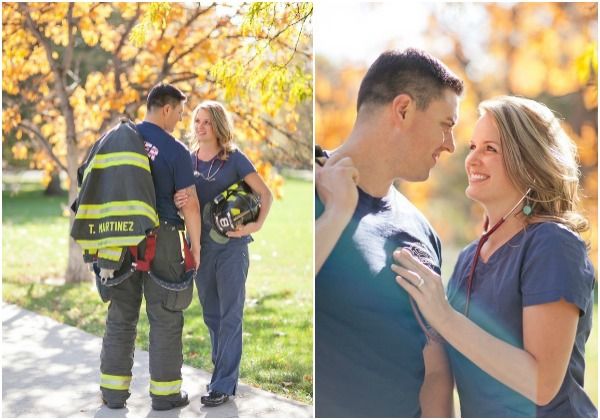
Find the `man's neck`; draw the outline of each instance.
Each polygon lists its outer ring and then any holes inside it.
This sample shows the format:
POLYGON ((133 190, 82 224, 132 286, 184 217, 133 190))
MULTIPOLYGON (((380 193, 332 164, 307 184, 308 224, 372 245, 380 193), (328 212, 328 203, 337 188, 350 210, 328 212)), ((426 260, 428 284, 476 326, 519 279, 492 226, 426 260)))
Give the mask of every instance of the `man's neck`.
POLYGON ((166 131, 164 125, 162 121, 157 115, 148 113, 150 114, 147 114, 144 120, 153 124, 156 125, 162 129, 166 131))
POLYGON ((378 148, 374 147, 380 139, 377 130, 362 129, 355 126, 355 127, 344 144, 334 152, 333 158, 337 160, 344 157, 350 157, 359 173, 359 179, 358 186, 366 193, 374 197, 383 197, 387 195, 394 180, 387 165, 381 163, 385 161, 379 153, 378 148))

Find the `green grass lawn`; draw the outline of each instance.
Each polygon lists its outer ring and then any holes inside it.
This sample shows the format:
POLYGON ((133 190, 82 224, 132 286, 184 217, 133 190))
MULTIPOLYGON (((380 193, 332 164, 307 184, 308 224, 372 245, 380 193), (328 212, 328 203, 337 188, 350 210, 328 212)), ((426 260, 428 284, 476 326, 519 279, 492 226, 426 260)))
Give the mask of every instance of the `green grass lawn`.
MULTIPOLYGON (((313 196, 312 183, 288 178, 283 189, 284 199, 275 201, 263 230, 254 235, 255 240, 250 246, 250 264, 244 321, 244 352, 241 365, 241 379, 245 382, 308 403, 312 403, 313 329, 313 282, 312 278, 313 196)), ((40 190, 23 188, 18 194, 3 191, 3 299, 99 336, 103 334, 106 305, 102 303, 91 283, 56 286, 50 280, 63 276, 66 267, 68 219, 62 215, 67 197, 45 198, 40 190)), ((185 314, 184 341, 184 363, 210 371, 210 338, 202 319, 200 303, 195 299, 185 314)), ((146 315, 141 315, 136 346, 148 349, 148 326, 146 315)), ((189 390, 193 385, 203 388, 204 384, 186 384, 189 390)))
MULTIPOLYGON (((312 246, 312 207, 313 193, 311 183, 287 179, 284 189, 284 198, 274 203, 270 216, 262 231, 255 235, 255 241, 250 246, 251 267, 247 285, 247 298, 244 323, 244 354, 242 360, 241 375, 244 382, 305 402, 312 402, 312 321, 313 317, 312 246)), ((68 219, 62 215, 67 197, 47 198, 38 189, 24 188, 16 195, 3 191, 3 233, 2 246, 3 268, 3 299, 100 336, 103 334, 105 309, 91 283, 76 285, 54 286, 40 282, 63 276, 66 266, 68 219)), ((200 306, 196 298, 185 313, 184 344, 184 363, 211 371, 209 337, 202 320, 200 306)), ((598 404, 598 362, 597 307, 595 307, 594 326, 586 347, 586 365, 585 388, 596 405, 598 404)), ((141 315, 137 345, 147 350, 148 324, 145 315, 141 315)), ((190 390, 195 384, 183 384, 190 390)))

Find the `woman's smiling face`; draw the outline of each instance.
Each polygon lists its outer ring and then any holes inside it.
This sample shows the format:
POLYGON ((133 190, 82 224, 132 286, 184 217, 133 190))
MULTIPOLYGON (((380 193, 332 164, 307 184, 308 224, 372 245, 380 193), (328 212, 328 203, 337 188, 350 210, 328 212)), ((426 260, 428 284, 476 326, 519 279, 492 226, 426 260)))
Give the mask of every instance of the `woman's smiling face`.
POLYGON ((198 140, 211 141, 216 141, 216 137, 212 125, 212 121, 211 116, 208 110, 204 109, 199 109, 195 117, 194 125, 195 129, 196 136, 198 140))
POLYGON ((468 186, 466 190, 467 197, 487 207, 492 206, 510 207, 510 203, 513 203, 521 197, 522 193, 518 191, 508 176, 503 159, 503 151, 501 138, 492 115, 487 112, 477 121, 470 144, 470 151, 465 160, 465 167, 468 179, 468 186))

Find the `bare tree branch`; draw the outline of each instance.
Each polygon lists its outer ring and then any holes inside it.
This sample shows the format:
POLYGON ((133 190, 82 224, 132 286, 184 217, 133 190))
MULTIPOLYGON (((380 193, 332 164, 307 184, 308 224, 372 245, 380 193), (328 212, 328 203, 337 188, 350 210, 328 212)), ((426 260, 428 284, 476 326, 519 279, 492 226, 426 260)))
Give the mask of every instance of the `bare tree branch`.
POLYGON ((292 60, 296 54, 299 42, 301 38, 303 31, 305 20, 303 20, 297 37, 295 45, 289 59, 287 61, 283 66, 283 67, 287 67, 292 60))
MULTIPOLYGON (((212 3, 210 6, 202 10, 199 4, 198 7, 193 15, 187 20, 185 24, 180 27, 176 36, 177 38, 181 33, 181 31, 187 27, 190 27, 196 19, 207 13, 211 10, 216 7, 216 3, 212 3)), ((200 40, 185 50, 180 54, 176 56, 171 64, 172 65, 188 54, 208 38, 209 37, 205 37, 200 40)), ((219 22, 208 32, 209 36, 215 29, 219 27, 219 22)))
POLYGON ((123 72, 123 63, 119 55, 126 42, 131 31, 137 22, 141 14, 141 7, 139 2, 137 6, 136 12, 133 18, 127 22, 125 26, 125 30, 120 39, 115 50, 112 54, 115 71, 115 76, 114 81, 115 85, 115 89, 118 93, 121 89, 121 84, 120 77, 123 72))
POLYGON ((51 41, 43 35, 31 18, 29 8, 26 3, 19 3, 19 8, 25 19, 25 25, 43 47, 50 66, 55 75, 55 90, 60 100, 60 105, 63 111, 67 127, 67 142, 76 143, 74 120, 74 115, 73 110, 69 102, 69 96, 64 82, 64 72, 56 61, 52 56, 53 51, 51 41))
MULTIPOLYGON (((305 141, 303 141, 288 131, 283 129, 265 117, 260 115, 259 118, 264 124, 278 132, 284 135, 288 140, 297 145, 303 148, 307 149, 312 150, 312 142, 308 143, 305 141)), ((253 130, 258 133, 260 132, 259 128, 253 123, 253 117, 250 113, 244 112, 235 112, 240 118, 244 119, 253 130)), ((267 138, 265 140, 267 144, 274 145, 271 140, 267 138)))
POLYGON ((170 83, 174 84, 185 81, 192 80, 198 77, 197 74, 189 72, 185 72, 187 73, 171 73, 170 76, 170 83))
POLYGON ((43 149, 61 170, 68 172, 66 167, 58 158, 54 153, 51 145, 46 137, 42 134, 40 130, 36 125, 31 122, 27 120, 22 120, 18 127, 22 128, 26 131, 30 133, 34 139, 38 142, 43 149))
POLYGON ((264 117, 260 117, 266 125, 279 132, 285 136, 289 140, 297 145, 307 149, 312 150, 312 144, 310 144, 305 141, 303 141, 294 135, 290 132, 281 128, 269 120, 264 117))
POLYGON ((70 69, 71 67, 73 57, 74 45, 74 32, 73 30, 74 26, 73 13, 74 3, 69 3, 69 6, 66 17, 68 30, 68 44, 65 49, 62 64, 63 69, 70 69))
MULTIPOLYGON (((280 30, 273 36, 256 36, 253 38, 267 40, 267 44, 265 48, 269 46, 272 42, 279 38, 282 34, 302 21, 300 32, 296 41, 296 45, 293 50, 292 54, 285 64, 280 67, 284 68, 290 63, 294 56, 298 45, 305 21, 312 15, 313 10, 312 5, 310 9, 306 14, 291 22, 286 26, 280 30)), ((248 65, 261 54, 264 49, 261 49, 261 51, 253 56, 247 61, 246 65, 248 65)), ((274 26, 274 22, 276 10, 274 4, 273 16, 273 20, 270 26, 274 26)))

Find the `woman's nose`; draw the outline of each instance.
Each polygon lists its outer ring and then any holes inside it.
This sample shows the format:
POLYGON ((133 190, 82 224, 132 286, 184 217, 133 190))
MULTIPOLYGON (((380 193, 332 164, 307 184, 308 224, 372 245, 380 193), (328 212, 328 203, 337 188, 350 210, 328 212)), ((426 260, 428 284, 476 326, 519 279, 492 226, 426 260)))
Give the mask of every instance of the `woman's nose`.
POLYGON ((471 149, 469 153, 467 155, 465 159, 465 166, 467 167, 476 165, 480 163, 479 151, 476 149, 471 149))

